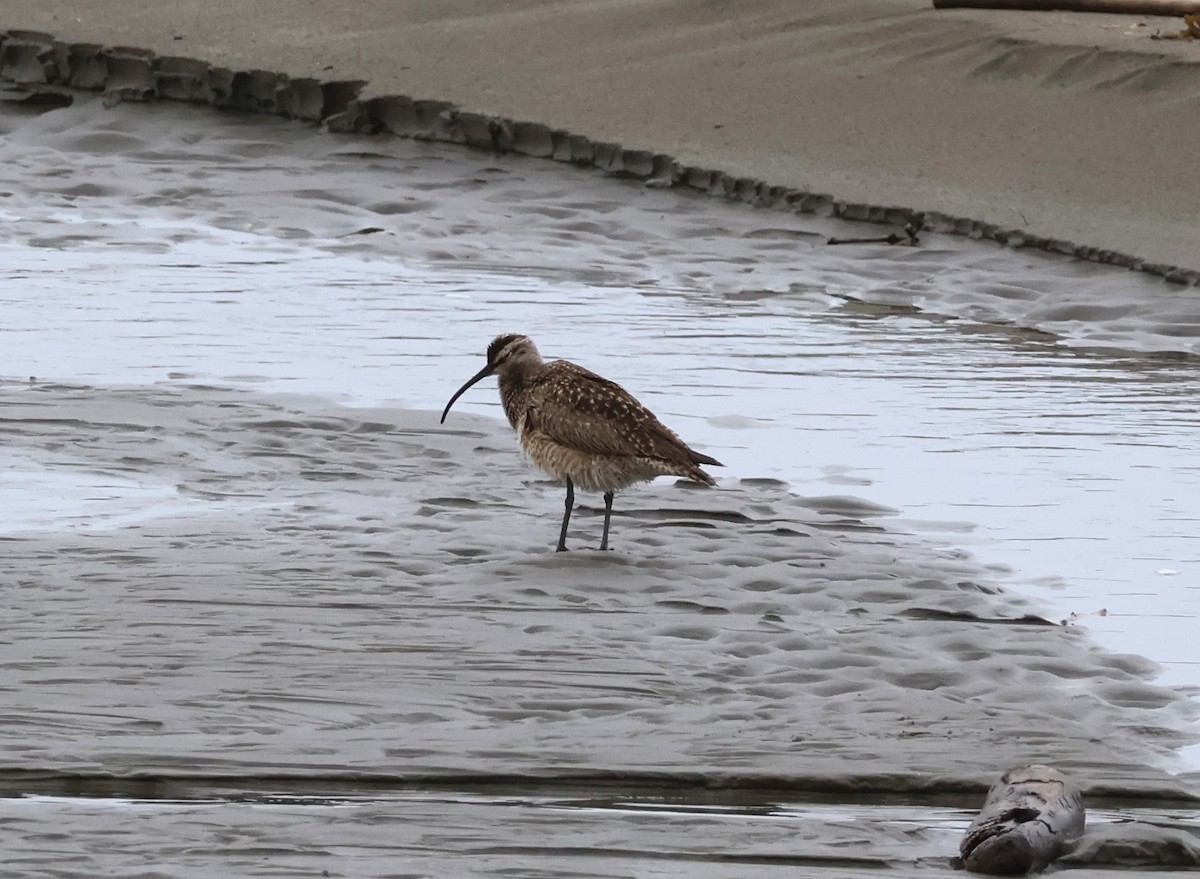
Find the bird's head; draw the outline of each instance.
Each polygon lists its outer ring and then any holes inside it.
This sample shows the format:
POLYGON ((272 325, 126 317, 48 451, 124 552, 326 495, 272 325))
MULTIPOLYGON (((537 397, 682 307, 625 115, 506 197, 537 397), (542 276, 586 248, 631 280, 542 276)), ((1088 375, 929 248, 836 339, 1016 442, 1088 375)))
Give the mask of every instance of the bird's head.
POLYGON ((487 361, 491 371, 502 376, 512 372, 520 371, 530 366, 540 365, 543 361, 534 343, 528 336, 517 334, 505 334, 496 337, 489 345, 487 351, 487 361))
POLYGON ((502 379, 506 376, 519 374, 529 368, 541 365, 543 361, 533 341, 527 336, 519 334, 503 334, 496 337, 489 345, 487 351, 487 365, 469 380, 451 397, 442 414, 441 420, 443 424, 453 403, 475 383, 492 374, 498 374, 502 379))

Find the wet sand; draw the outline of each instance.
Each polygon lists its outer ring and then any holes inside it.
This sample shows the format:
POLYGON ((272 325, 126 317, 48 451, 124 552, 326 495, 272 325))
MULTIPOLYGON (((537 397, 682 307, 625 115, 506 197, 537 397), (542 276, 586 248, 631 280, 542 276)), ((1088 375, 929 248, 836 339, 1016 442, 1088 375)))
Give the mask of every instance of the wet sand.
POLYGON ((941 557, 872 523, 884 511, 853 497, 799 498, 774 481, 731 481, 714 492, 667 484, 621 498, 614 553, 591 552, 598 509, 584 502, 569 555, 548 552, 560 487, 535 481, 497 422, 466 415, 441 428, 431 413, 370 409, 349 413, 308 399, 279 399, 209 387, 114 389, 38 384, 3 389, 9 441, 53 458, 70 448, 74 468, 120 480, 175 483, 182 508, 139 522, 5 537, 5 568, 21 582, 9 604, 8 722, 1 731, 11 768, 172 776, 592 776, 664 774, 832 789, 920 789, 978 778, 982 753, 990 766, 1019 763, 1029 754, 1134 790, 1175 785, 1152 769, 1160 749, 1185 740, 1170 728, 1186 715, 1176 694, 1149 683, 1150 663, 1095 650, 1084 633, 1037 619, 1019 597, 999 592, 969 560, 941 557))
MULTIPOLYGON (((561 488, 535 479, 496 420, 464 415, 442 428, 432 412, 331 407, 326 401, 188 385, 120 389, 38 383, 0 389, 6 440, 59 471, 99 475, 98 492, 122 492, 122 483, 172 485, 176 506, 109 523, 100 517, 3 537, 3 570, 9 583, 4 672, 4 790, 61 795, 0 803, 11 868, 37 871, 66 863, 121 875, 150 860, 167 876, 223 866, 245 876, 332 868, 330 875, 440 875, 451 864, 468 874, 624 875, 646 860, 668 875, 771 876, 799 867, 917 877, 943 874, 983 777, 1035 754, 1077 775, 1097 800, 1122 810, 1108 821, 1140 818, 1140 864, 1157 863, 1189 835, 1187 812, 1145 813, 1143 798, 1184 797, 1184 781, 1161 771, 1170 748, 1187 741, 1188 707, 1177 691, 1154 685, 1152 663, 1096 649, 1085 631, 1041 620, 1023 598, 1000 590, 974 562, 883 528, 884 511, 851 496, 799 497, 771 480, 724 480, 717 491, 664 483, 621 498, 612 553, 594 552, 601 510, 587 501, 576 512, 571 554, 550 552, 561 488)), ((1103 820, 1090 837, 1096 846, 1112 834, 1103 820)))
MULTIPOLYGON (((1012 327, 1015 336, 1046 334, 1059 344, 1084 349, 1186 355, 1200 354, 1200 308, 1191 290, 1158 278, 1028 249, 1015 250, 957 235, 924 234, 919 248, 874 245, 826 246, 827 239, 875 234, 879 227, 787 211, 749 209, 679 186, 664 190, 634 178, 600 174, 570 165, 402 139, 322 134, 303 124, 265 116, 223 113, 175 102, 105 108, 102 99, 77 91, 74 105, 46 113, 11 105, 0 116, 0 153, 12 182, 4 204, 22 223, 15 237, 83 270, 95 248, 222 247, 221 234, 251 236, 267 259, 284 259, 289 241, 306 242, 331 253, 381 259, 352 280, 330 279, 335 285, 390 285, 404 280, 404 265, 434 266, 443 274, 485 272, 517 278, 566 279, 600 287, 666 291, 691 297, 697 319, 715 309, 751 309, 754 301, 779 296, 801 309, 848 301, 890 310, 946 316, 992 328, 1012 327), (176 236, 152 226, 145 235, 128 231, 145 223, 183 226, 176 236)), ((184 289, 196 279, 179 274, 184 289)), ((204 253, 190 255, 203 269, 204 253)))
MULTIPOLYGON (((954 875, 945 858, 967 825, 963 809, 931 804, 867 806, 725 797, 716 791, 687 798, 630 788, 623 795, 604 788, 535 793, 512 785, 504 794, 470 789, 368 796, 299 797, 285 794, 221 801, 219 791, 208 791, 189 801, 92 800, 76 798, 0 799, 0 824, 16 842, 5 863, 11 875, 149 875, 190 879, 196 875, 378 877, 474 876, 607 877, 651 876, 675 879, 778 879, 800 875, 832 879, 878 876, 930 879, 954 875)), ((1152 866, 1181 878, 1198 875, 1186 865, 1197 857, 1196 812, 1146 808, 1140 828, 1103 809, 1091 809, 1089 819, 1098 831, 1082 850, 1068 859, 1072 877, 1103 879, 1121 867, 1152 866), (1139 854, 1139 833, 1164 852, 1177 852, 1156 861, 1139 854)))
POLYGON ((506 0, 487 4, 366 2, 345 6, 284 0, 246 4, 220 0, 199 9, 189 2, 123 1, 119 15, 104 1, 28 3, 0 1, 0 27, 39 29, 64 40, 137 47, 240 69, 279 71, 295 77, 367 81, 366 95, 398 95, 453 102, 470 111, 527 120, 784 186, 830 193, 840 199, 937 211, 1199 270, 1195 246, 1200 186, 1184 169, 1200 138, 1200 71, 1194 44, 1149 39, 1179 29, 1176 19, 1142 17, 933 9, 927 0, 759 1, 753 8, 685 2, 583 2, 566 9, 551 0, 506 0))

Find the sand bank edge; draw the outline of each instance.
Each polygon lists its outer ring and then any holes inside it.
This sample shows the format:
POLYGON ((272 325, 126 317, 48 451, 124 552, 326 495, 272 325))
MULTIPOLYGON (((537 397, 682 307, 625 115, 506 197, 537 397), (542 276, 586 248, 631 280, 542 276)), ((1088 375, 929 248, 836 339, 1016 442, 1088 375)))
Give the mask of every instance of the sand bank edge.
POLYGON ((464 109, 448 101, 396 95, 363 96, 368 80, 325 80, 257 69, 234 70, 194 58, 159 55, 152 50, 63 41, 40 31, 0 30, 0 76, 28 89, 42 87, 100 92, 108 103, 167 100, 270 115, 312 123, 334 133, 370 135, 383 134, 557 161, 642 181, 650 188, 683 188, 730 202, 800 214, 897 227, 911 232, 953 235, 994 242, 1013 249, 1028 248, 1145 273, 1179 285, 1200 287, 1200 270, 1146 260, 1131 254, 1039 235, 981 220, 901 206, 844 201, 830 194, 771 184, 762 180, 684 164, 669 154, 624 146, 534 122, 517 120, 464 109))

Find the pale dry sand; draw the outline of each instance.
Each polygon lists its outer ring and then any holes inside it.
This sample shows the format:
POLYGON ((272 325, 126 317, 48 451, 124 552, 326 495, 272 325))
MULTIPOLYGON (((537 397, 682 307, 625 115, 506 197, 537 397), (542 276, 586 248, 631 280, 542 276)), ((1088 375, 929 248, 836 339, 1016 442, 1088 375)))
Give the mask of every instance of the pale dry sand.
POLYGON ((1200 49, 1186 42, 1151 41, 1149 34, 1178 28, 1173 19, 932 9, 927 0, 765 0, 750 5, 646 0, 453 2, 332 4, 301 0, 185 2, 18 2, 0 1, 0 27, 42 30, 62 39, 148 48, 165 55, 193 57, 239 69, 266 69, 298 76, 368 80, 367 92, 449 100, 471 110, 535 121, 783 185, 829 192, 840 199, 944 211, 1197 270, 1200 185, 1188 168, 1200 139, 1200 49))

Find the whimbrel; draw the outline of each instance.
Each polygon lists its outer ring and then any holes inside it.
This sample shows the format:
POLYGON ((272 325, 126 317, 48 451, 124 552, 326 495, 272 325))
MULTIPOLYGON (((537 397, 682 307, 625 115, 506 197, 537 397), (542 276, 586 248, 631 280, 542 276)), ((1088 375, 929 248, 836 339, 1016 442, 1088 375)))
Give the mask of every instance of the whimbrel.
POLYGON ((662 475, 677 475, 705 485, 715 485, 713 478, 698 466, 702 464, 721 466, 719 461, 691 449, 623 387, 565 359, 546 363, 529 337, 513 333, 497 336, 487 348, 487 365, 453 394, 441 416, 442 424, 455 401, 474 384, 492 374, 498 374, 501 403, 525 453, 543 470, 566 483, 566 500, 557 551, 564 551, 576 484, 586 490, 604 492, 605 512, 600 550, 607 550, 614 491, 662 475))

